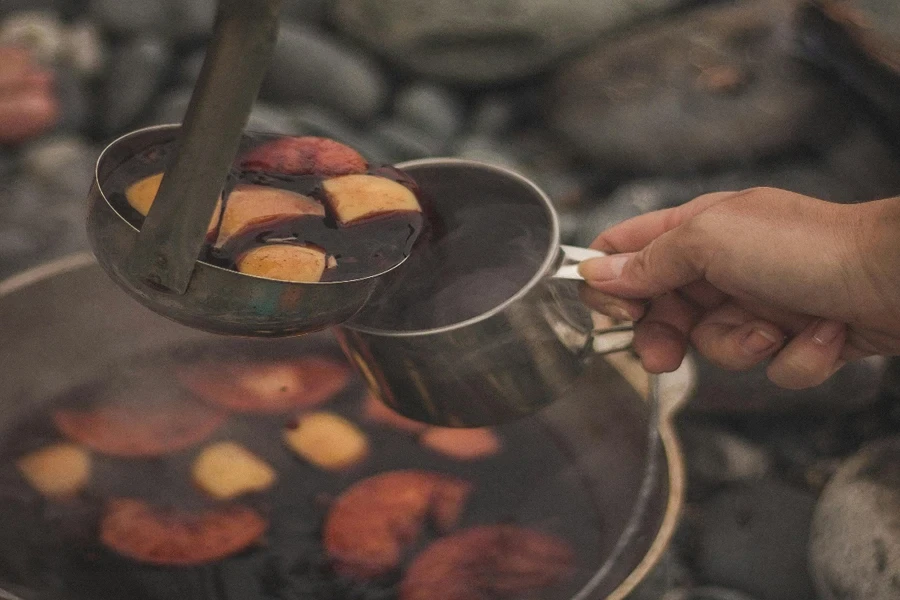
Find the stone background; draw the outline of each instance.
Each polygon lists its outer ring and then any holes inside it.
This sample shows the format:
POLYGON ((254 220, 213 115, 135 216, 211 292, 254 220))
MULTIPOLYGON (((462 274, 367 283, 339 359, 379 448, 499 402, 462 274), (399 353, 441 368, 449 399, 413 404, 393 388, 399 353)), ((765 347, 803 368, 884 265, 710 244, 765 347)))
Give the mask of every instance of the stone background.
MULTIPOLYGON (((276 53, 248 128, 332 137, 356 147, 372 161, 394 162, 425 156, 461 156, 503 164, 525 173, 548 191, 562 214, 565 242, 585 245, 608 225, 643 212, 682 203, 704 192, 773 185, 836 202, 858 202, 900 194, 900 145, 890 109, 898 88, 861 80, 861 73, 838 60, 800 17, 810 3, 799 0, 286 0, 276 53)), ((690 463, 690 500, 679 535, 665 562, 633 597, 643 600, 895 600, 900 597, 900 404, 894 364, 872 361, 847 367, 824 387, 800 393, 774 389, 759 370, 737 376, 700 362, 698 392, 678 424, 690 463)), ((54 70, 63 114, 54 130, 24 145, 0 149, 0 277, 84 247, 83 208, 96 156, 106 143, 134 127, 181 120, 202 62, 216 6, 213 0, 0 0, 0 43, 24 45, 54 70)), ((860 42, 890 71, 900 19, 896 0, 826 0, 827 7, 851 12, 864 31, 860 42)))

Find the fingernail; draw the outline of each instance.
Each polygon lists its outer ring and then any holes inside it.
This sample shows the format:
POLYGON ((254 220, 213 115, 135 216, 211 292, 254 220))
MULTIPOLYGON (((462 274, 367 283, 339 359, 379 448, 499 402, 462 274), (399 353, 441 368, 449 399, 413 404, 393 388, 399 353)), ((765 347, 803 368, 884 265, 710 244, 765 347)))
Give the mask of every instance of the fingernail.
POLYGON ((579 272, 586 280, 599 282, 613 280, 620 277, 624 269, 625 265, 631 257, 630 255, 619 255, 610 257, 594 258, 582 262, 579 266, 579 272))
POLYGON ((815 342, 821 345, 830 345, 841 334, 844 329, 845 325, 839 322, 827 320, 820 320, 814 327, 812 337, 815 342))
POLYGON ((764 329, 753 329, 750 333, 746 335, 740 343, 743 350, 749 355, 757 355, 770 350, 778 344, 780 340, 764 329))

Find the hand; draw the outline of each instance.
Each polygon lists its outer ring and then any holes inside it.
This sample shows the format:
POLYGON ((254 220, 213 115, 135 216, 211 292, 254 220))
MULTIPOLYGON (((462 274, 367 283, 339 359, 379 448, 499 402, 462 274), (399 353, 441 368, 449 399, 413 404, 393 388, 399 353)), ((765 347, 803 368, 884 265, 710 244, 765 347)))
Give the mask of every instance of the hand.
POLYGON ((615 318, 635 320, 634 348, 648 372, 672 371, 682 362, 689 343, 713 362, 726 369, 746 370, 769 358, 768 377, 779 386, 796 389, 820 385, 847 361, 875 354, 900 354, 900 198, 853 205, 833 204, 781 190, 762 188, 736 193, 707 194, 676 208, 646 214, 616 225, 600 235, 591 247, 614 255, 583 262, 579 269, 585 278, 581 299, 594 309, 615 318))
POLYGON ((52 74, 38 67, 32 60, 26 50, 10 47, 0 47, 0 145, 5 145, 21 143, 47 130, 55 123, 58 116, 58 105, 52 89, 52 74))

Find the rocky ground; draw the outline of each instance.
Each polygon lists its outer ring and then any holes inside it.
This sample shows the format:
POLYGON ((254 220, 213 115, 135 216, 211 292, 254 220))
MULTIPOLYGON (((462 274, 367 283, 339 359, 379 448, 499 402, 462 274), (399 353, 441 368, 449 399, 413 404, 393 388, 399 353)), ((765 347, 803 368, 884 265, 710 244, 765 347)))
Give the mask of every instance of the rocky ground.
MULTIPOLYGON (((370 160, 392 162, 426 156, 466 156, 514 167, 545 187, 561 211, 566 242, 586 245, 605 226, 643 212, 680 203, 706 192, 772 185, 837 202, 857 202, 900 194, 900 138, 890 106, 900 106, 897 81, 842 63, 801 18, 810 3, 799 0, 441 0, 285 0, 277 50, 249 125, 250 129, 329 136, 358 147, 370 160)), ((690 500, 679 535, 662 566, 633 597, 678 600, 883 600, 900 598, 900 403, 896 364, 875 361, 845 368, 830 384, 809 392, 789 393, 772 388, 759 371, 735 376, 701 363, 698 392, 679 422, 689 464, 690 500)), ((213 0, 3 0, 0 4, 0 43, 24 45, 55 72, 62 114, 54 130, 21 146, 0 148, 0 277, 84 247, 83 204, 98 151, 116 136, 143 125, 180 121, 200 68, 216 5, 213 0)), ((900 74, 896 41, 900 16, 895 0, 830 0, 822 4, 860 26, 853 40, 886 71, 900 74)))

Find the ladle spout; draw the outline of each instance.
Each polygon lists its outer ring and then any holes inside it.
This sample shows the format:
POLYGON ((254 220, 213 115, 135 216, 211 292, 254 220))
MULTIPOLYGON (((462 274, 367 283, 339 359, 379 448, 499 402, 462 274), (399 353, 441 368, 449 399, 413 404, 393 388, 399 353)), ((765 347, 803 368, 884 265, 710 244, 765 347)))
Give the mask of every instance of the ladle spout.
POLYGON ((208 226, 238 149, 242 133, 270 62, 278 32, 278 17, 281 0, 220 0, 212 39, 183 123, 175 159, 164 175, 156 198, 143 223, 138 239, 125 267, 134 277, 159 290, 179 294, 186 292, 203 245, 208 226))

